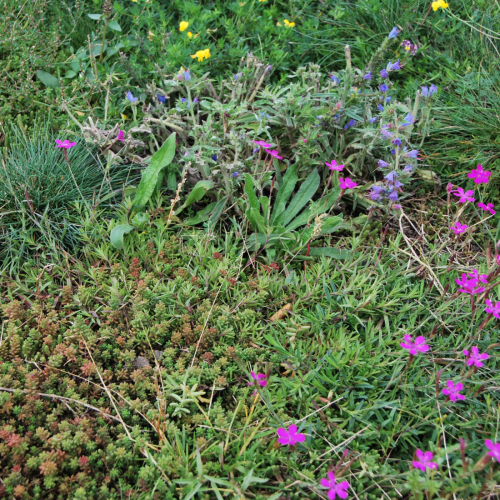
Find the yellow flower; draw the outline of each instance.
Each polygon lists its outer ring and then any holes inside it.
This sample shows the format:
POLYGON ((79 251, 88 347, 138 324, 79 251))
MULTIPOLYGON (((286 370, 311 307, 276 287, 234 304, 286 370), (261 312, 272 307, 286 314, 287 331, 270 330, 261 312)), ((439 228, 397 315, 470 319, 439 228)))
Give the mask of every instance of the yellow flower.
POLYGON ((149 31, 149 35, 148 38, 151 42, 152 41, 152 37, 155 36, 157 36, 151 31, 149 31))
POLYGON ((123 120, 127 120, 128 118, 126 115, 122 114, 121 115, 123 120))
POLYGON ((295 26, 295 22, 290 22, 286 19, 284 19, 284 23, 287 27, 291 28, 295 26))
POLYGON ((188 28, 189 24, 188 22, 182 21, 181 21, 179 26, 179 30, 182 32, 186 29, 188 28))
POLYGON ((189 38, 192 38, 193 35, 192 32, 188 32, 187 34, 189 38))
POLYGON ((208 59, 211 56, 209 47, 208 49, 197 51, 195 55, 190 55, 190 57, 194 59, 195 58, 197 57, 200 62, 204 60, 204 59, 208 59))
POLYGON ((264 2, 268 0, 266 0, 259 0, 259 2, 264 2))
POLYGON ((436 11, 440 8, 446 9, 449 5, 443 0, 438 0, 433 2, 432 3, 432 7, 434 11, 436 11))

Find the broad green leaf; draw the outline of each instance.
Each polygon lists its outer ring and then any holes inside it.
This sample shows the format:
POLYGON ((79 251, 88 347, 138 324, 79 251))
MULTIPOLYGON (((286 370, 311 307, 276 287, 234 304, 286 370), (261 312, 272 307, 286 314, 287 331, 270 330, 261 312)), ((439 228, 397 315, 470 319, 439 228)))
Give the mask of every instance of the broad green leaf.
POLYGON ((273 225, 275 220, 282 214, 285 209, 287 203, 293 191, 298 180, 298 177, 296 171, 296 165, 292 165, 294 166, 289 167, 283 177, 282 185, 278 191, 274 205, 271 220, 271 225, 273 225))
MULTIPOLYGON (((95 57, 100 56, 101 52, 102 45, 103 44, 99 43, 93 46, 92 47, 90 53, 92 57, 95 57)), ((107 42, 108 41, 105 41, 104 46, 104 50, 106 50, 108 45, 107 42)))
POLYGON ((88 17, 94 20, 99 20, 102 16, 102 14, 88 14, 88 17))
POLYGON ((144 226, 149 219, 149 214, 148 214, 144 212, 142 213, 137 213, 132 220, 132 224, 139 230, 142 230, 144 226))
POLYGON ((213 181, 207 180, 198 181, 189 194, 184 204, 176 212, 176 216, 183 210, 190 205, 202 199, 206 192, 214 187, 213 181))
POLYGON ((260 210, 260 205, 257 197, 255 193, 255 184, 253 179, 250 174, 247 173, 245 177, 245 183, 244 190, 247 197, 248 201, 250 207, 256 210, 260 210))
POLYGON ((323 234, 329 234, 339 229, 339 225, 340 225, 342 221, 342 217, 332 216, 334 217, 329 217, 325 219, 322 221, 321 232, 323 234))
POLYGON ((67 71, 64 77, 65 78, 73 78, 78 74, 74 71, 72 70, 68 70, 70 71, 67 71))
POLYGON ((122 31, 121 27, 117 22, 113 20, 108 23, 108 27, 113 30, 121 32, 122 31))
POLYGON ((123 224, 116 226, 112 229, 110 237, 111 243, 115 248, 119 249, 123 248, 123 243, 124 245, 123 239, 124 235, 130 233, 131 231, 136 229, 135 226, 127 224, 123 224))
POLYGON ((284 218, 283 223, 285 226, 290 223, 293 219, 310 200, 317 190, 320 183, 320 177, 316 169, 314 169, 300 187, 298 191, 291 201, 284 214, 284 218))
POLYGON ((310 249, 309 256, 324 256, 333 258, 338 259, 347 259, 348 255, 347 251, 332 247, 314 247, 310 249))
POLYGON ((229 197, 230 196, 226 196, 217 202, 217 203, 210 217, 209 222, 212 225, 214 225, 220 217, 224 209, 226 204, 229 197))
POLYGON ((183 223, 187 225, 196 225, 206 221, 210 218, 216 206, 216 202, 213 202, 200 211, 196 213, 196 215, 187 219, 183 220, 183 223))
POLYGON ((267 233, 267 227, 264 218, 260 212, 260 207, 256 209, 251 206, 246 212, 247 217, 249 221, 252 225, 254 229, 262 232, 263 233, 267 233))
POLYGON ((268 218, 269 202, 269 198, 266 196, 261 196, 259 199, 260 203, 262 207, 262 212, 266 221, 268 218))
POLYGON ((36 74, 39 80, 43 83, 45 87, 52 88, 59 88, 60 86, 59 79, 48 73, 44 71, 38 70, 36 74))
POLYGON ((139 187, 138 187, 134 201, 134 206, 145 206, 153 193, 158 181, 159 175, 164 168, 172 162, 175 154, 175 141, 176 135, 175 132, 169 136, 161 147, 152 157, 148 167, 144 170, 139 187))
POLYGON ((310 221, 312 222, 315 217, 320 214, 328 211, 338 198, 340 194, 340 189, 341 188, 337 187, 328 195, 323 198, 312 203, 309 209, 304 210, 301 214, 294 218, 289 225, 286 226, 287 231, 291 231, 297 228, 306 224, 310 221))

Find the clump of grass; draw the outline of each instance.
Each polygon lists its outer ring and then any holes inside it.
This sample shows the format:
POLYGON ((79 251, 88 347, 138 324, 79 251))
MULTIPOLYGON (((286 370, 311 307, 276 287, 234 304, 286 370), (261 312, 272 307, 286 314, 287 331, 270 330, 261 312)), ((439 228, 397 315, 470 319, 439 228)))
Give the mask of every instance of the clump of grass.
POLYGON ((35 126, 29 139, 19 127, 11 127, 11 145, 2 158, 2 168, 0 168, 0 262, 12 269, 16 268, 20 262, 34 252, 44 252, 55 253, 59 250, 70 250, 79 245, 79 224, 78 212, 82 206, 97 206, 105 196, 118 189, 128 177, 129 169, 125 167, 105 167, 98 156, 81 141, 69 151, 69 164, 60 149, 56 148, 55 137, 46 124, 35 126))

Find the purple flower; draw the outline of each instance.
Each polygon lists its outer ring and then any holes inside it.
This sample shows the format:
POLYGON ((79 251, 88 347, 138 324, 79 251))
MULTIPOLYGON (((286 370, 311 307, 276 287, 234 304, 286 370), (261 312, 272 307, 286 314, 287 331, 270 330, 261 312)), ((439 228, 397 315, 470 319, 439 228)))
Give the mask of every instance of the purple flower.
POLYGON ((453 381, 449 380, 446 382, 447 388, 442 389, 442 393, 449 397, 451 401, 456 402, 458 398, 460 400, 465 400, 465 396, 459 393, 463 390, 463 384, 459 382, 455 385, 453 381))
POLYGON ((346 178, 339 178, 339 183, 342 190, 352 189, 353 188, 357 186, 357 183, 353 181, 348 177, 346 178))
POLYGON ((458 187, 456 191, 453 192, 455 196, 459 197, 459 202, 461 203, 468 202, 472 202, 476 200, 471 196, 474 194, 473 190, 468 190, 466 193, 463 188, 459 187, 458 187))
POLYGON ((258 141, 254 140, 253 142, 258 145, 264 148, 270 148, 271 146, 271 144, 269 144, 261 140, 258 141))
POLYGON ((115 140, 117 141, 124 142, 124 132, 120 130, 119 129, 118 134, 115 140))
POLYGON ((374 117, 368 120, 370 123, 375 123, 377 119, 377 117, 374 117))
POLYGON ((470 353, 468 350, 463 350, 463 352, 466 357, 466 363, 469 367, 473 365, 477 367, 482 367, 483 365, 482 360, 490 358, 487 353, 480 353, 477 347, 473 346, 470 353))
POLYGON ((399 188, 403 187, 403 185, 399 180, 395 180, 393 184, 394 188, 399 188))
POLYGON ((234 75, 234 79, 237 80, 241 78, 242 74, 242 72, 239 72, 241 73, 236 73, 238 74, 234 75))
POLYGON ((436 85, 432 84, 431 85, 429 89, 429 94, 432 95, 437 93, 438 91, 438 87, 436 85))
POLYGON ((385 168, 389 166, 389 163, 388 163, 383 160, 378 160, 379 169, 380 168, 385 168))
POLYGON ((371 200, 376 201, 380 200, 382 192, 385 191, 383 187, 374 185, 371 190, 369 194, 371 200))
POLYGON ((466 293, 472 295, 483 292, 485 289, 484 287, 480 287, 476 288, 478 284, 478 279, 468 279, 466 273, 462 273, 461 280, 457 278, 455 282, 462 287, 457 290, 462 293, 466 293))
POLYGON ((406 157, 412 158, 416 159, 418 154, 418 150, 412 150, 407 152, 406 153, 406 157))
POLYGON ((386 69, 382 69, 380 72, 380 76, 383 78, 387 78, 388 77, 388 73, 387 73, 386 69))
POLYGON ((391 96, 387 95, 385 99, 385 101, 387 104, 390 103, 390 102, 392 98, 391 96))
POLYGON ((250 371, 250 376, 252 380, 248 385, 250 386, 255 385, 259 385, 265 388, 267 384, 266 375, 261 373, 256 374, 253 370, 251 373, 250 371))
POLYGON ((354 126, 355 126, 356 122, 354 119, 350 119, 350 121, 345 125, 344 130, 346 130, 354 126))
POLYGON ((411 172, 413 168, 413 166, 409 164, 406 164, 404 168, 404 172, 411 172))
POLYGON ((234 172, 230 175, 234 178, 235 178, 239 176, 239 172, 234 172))
POLYGON ((68 140, 61 141, 56 139, 55 141, 57 144, 56 148, 58 148, 69 149, 76 145, 76 142, 71 142, 68 140))
POLYGON ((468 275, 469 278, 473 278, 477 280, 482 283, 488 283, 488 276, 485 274, 479 274, 478 270, 475 269, 470 273, 468 275))
POLYGON ((398 200, 399 199, 398 194, 396 190, 393 190, 389 192, 388 199, 392 201, 393 202, 398 200))
POLYGON ((159 100, 162 104, 165 104, 166 100, 166 97, 160 94, 157 94, 157 96, 159 100))
POLYGON ((411 335, 407 334, 404 337, 405 342, 400 342, 400 346, 408 350, 411 355, 415 355, 419 352, 426 352, 431 348, 425 344, 425 336, 418 336, 415 340, 415 342, 413 342, 411 335))
POLYGON ((388 34, 389 39, 393 39, 398 36, 398 35, 400 31, 396 28, 398 27, 393 27, 393 28, 389 34, 389 36, 388 34))
POLYGON ((488 211, 491 215, 495 215, 496 213, 496 211, 494 209, 494 204, 491 203, 485 204, 481 202, 477 204, 479 208, 483 209, 483 211, 488 211))
POLYGON ((415 55, 418 49, 418 47, 416 44, 412 44, 411 41, 408 40, 404 40, 401 44, 402 47, 408 52, 409 52, 413 55, 415 55))
POLYGON ((331 75, 330 78, 334 83, 335 84, 339 84, 339 80, 340 81, 338 77, 334 75, 331 75))
POLYGON ((396 152, 396 150, 395 149, 391 149, 390 152, 393 156, 396 152))
POLYGON ((486 447, 490 450, 488 453, 489 456, 497 460, 497 462, 500 462, 500 443, 494 443, 490 440, 486 438, 485 443, 486 447))
POLYGON ((401 68, 400 64, 398 59, 395 63, 389 63, 390 70, 393 71, 400 70, 401 68))
POLYGON ((398 177, 398 173, 395 171, 391 171, 391 172, 386 175, 385 174, 385 179, 386 179, 390 182, 394 182, 395 178, 398 177))
POLYGON ((451 226, 450 229, 452 231, 456 234, 461 234, 465 232, 467 230, 468 226, 464 224, 462 225, 458 220, 455 224, 455 226, 451 226))
POLYGON ((416 450, 416 455, 418 459, 412 462, 412 466, 421 470, 425 472, 427 468, 432 469, 438 469, 437 463, 431 461, 433 458, 433 454, 429 451, 423 452, 419 449, 416 450))
POLYGON ((430 95, 429 92, 429 88, 426 86, 422 86, 421 88, 422 94, 424 97, 428 97, 430 95))
POLYGON ((500 319, 500 301, 495 304, 493 304, 490 300, 486 299, 486 303, 488 307, 485 308, 485 312, 489 314, 492 314, 495 318, 500 319))
POLYGON ((392 143, 397 146, 401 146, 402 144, 402 143, 401 139, 397 138, 396 138, 392 140, 392 143))
POLYGON ((305 435, 297 432, 297 425, 293 424, 289 426, 288 430, 284 428, 279 427, 277 431, 278 437, 278 442, 283 445, 293 446, 297 443, 305 441, 305 435))
POLYGON ((191 78, 190 74, 190 70, 185 70, 184 73, 184 77, 185 81, 189 81, 191 78))
POLYGON ((335 500, 337 496, 342 499, 347 499, 348 495, 346 490, 349 488, 349 484, 346 480, 336 484, 335 476, 334 472, 330 471, 328 473, 328 479, 324 478, 320 481, 322 487, 329 490, 327 495, 330 500, 335 500))
POLYGON ((378 104, 377 109, 381 112, 385 111, 384 110, 384 107, 380 104, 378 104))
POLYGON ((365 80, 369 80, 372 79, 372 74, 373 73, 369 72, 368 73, 364 75, 363 79, 365 80))
POLYGON ((129 90, 126 94, 126 98, 132 103, 138 101, 138 98, 133 96, 133 95, 129 90))
POLYGON ((344 166, 345 165, 338 165, 336 161, 332 159, 331 163, 325 162, 326 163, 324 164, 328 166, 330 170, 341 171, 343 170, 344 166))
POLYGON ((485 171, 482 166, 483 165, 477 165, 477 169, 473 169, 468 175, 469 178, 474 179, 475 184, 485 183, 485 184, 489 182, 489 177, 492 173, 489 171, 485 171))
POLYGON ((266 153, 269 154, 272 158, 281 159, 282 159, 281 155, 280 157, 277 150, 273 150, 265 149, 266 153))
POLYGON ((384 93, 388 91, 389 87, 388 89, 388 86, 384 83, 379 86, 379 90, 384 93))
POLYGON ((404 118, 402 123, 401 126, 401 127, 405 127, 412 124, 414 122, 414 118, 412 114, 408 113, 404 118))
POLYGON ((387 139, 391 139, 393 138, 393 134, 387 130, 386 126, 384 126, 381 130, 381 134, 387 139))
POLYGON ((217 162, 217 155, 215 154, 211 156, 211 159, 215 162, 217 162))

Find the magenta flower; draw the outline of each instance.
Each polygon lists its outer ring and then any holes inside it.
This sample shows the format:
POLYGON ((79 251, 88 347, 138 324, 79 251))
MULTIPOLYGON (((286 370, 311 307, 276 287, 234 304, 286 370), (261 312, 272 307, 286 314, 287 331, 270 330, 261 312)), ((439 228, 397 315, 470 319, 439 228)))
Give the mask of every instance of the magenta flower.
POLYGON ((331 500, 335 500, 336 496, 342 499, 347 499, 348 495, 346 490, 349 488, 349 484, 346 480, 336 484, 334 472, 330 471, 328 473, 328 479, 324 478, 320 481, 322 487, 329 489, 328 494, 328 498, 331 500))
POLYGON ((453 381, 449 380, 446 382, 447 388, 442 389, 442 393, 448 396, 449 396, 450 400, 454 402, 458 401, 457 400, 457 399, 464 400, 465 396, 459 393, 463 390, 463 384, 459 382, 455 385, 453 381))
POLYGON ((483 211, 487 211, 490 212, 491 215, 495 215, 496 213, 496 211, 494 209, 494 204, 491 203, 485 204, 481 202, 479 202, 478 205, 478 207, 483 209, 483 211))
POLYGON ((468 226, 464 224, 461 224, 458 220, 455 224, 455 226, 451 226, 450 229, 452 231, 456 234, 461 234, 465 232, 467 230, 468 226))
POLYGON ((486 299, 486 303, 488 307, 485 308, 485 312, 489 313, 487 314, 492 314, 495 318, 500 319, 500 302, 496 302, 496 304, 493 304, 490 300, 486 299))
POLYGON ((346 178, 339 178, 339 180, 340 186, 342 190, 351 189, 357 186, 357 183, 353 181, 348 177, 346 178))
POLYGON ((297 443, 305 441, 305 435, 297 432, 297 425, 293 424, 289 426, 288 431, 284 428, 278 428, 277 433, 279 437, 278 442, 283 445, 287 445, 292 446, 297 443))
POLYGON ((120 130, 119 129, 118 134, 116 138, 116 141, 124 142, 125 136, 124 137, 124 132, 120 130))
POLYGON ((455 196, 460 197, 459 202, 462 203, 470 201, 471 202, 472 202, 476 200, 472 197, 473 194, 473 190, 469 190, 465 192, 462 187, 458 187, 456 191, 453 192, 455 196))
POLYGON ((263 387, 267 386, 267 382, 265 374, 260 373, 256 374, 253 370, 250 374, 252 380, 253 381, 247 384, 250 386, 255 385, 259 385, 263 387))
POLYGON ((73 143, 68 140, 61 141, 56 139, 55 141, 57 144, 56 148, 60 148, 69 149, 76 145, 76 142, 73 142, 73 143))
POLYGON ((328 166, 330 170, 341 171, 343 170, 344 166, 345 165, 338 165, 336 161, 332 159, 331 163, 325 162, 326 163, 324 164, 328 166))
POLYGON ((478 270, 474 269, 471 274, 470 272, 468 275, 469 278, 473 278, 477 280, 482 283, 488 283, 488 275, 484 274, 479 274, 478 270))
POLYGON ((412 462, 412 466, 421 470, 425 472, 427 468, 432 469, 438 469, 437 463, 431 461, 433 457, 433 453, 429 451, 423 452, 419 449, 416 450, 416 455, 418 459, 412 462))
POLYGON ((410 334, 406 334, 404 337, 405 342, 400 342, 400 346, 408 350, 411 355, 415 355, 419 352, 426 352, 431 348, 425 344, 425 336, 418 336, 414 343, 410 334))
POLYGON ((500 443, 494 443, 490 440, 486 438, 485 443, 485 444, 490 451, 489 453, 488 451, 488 455, 500 462, 500 443))
POLYGON ((473 169, 468 175, 469 178, 473 179, 476 184, 484 183, 488 183, 489 181, 489 177, 492 173, 489 171, 485 171, 482 166, 483 165, 477 165, 477 169, 473 169))
POLYGON ((271 146, 271 144, 269 144, 261 140, 257 141, 254 140, 253 142, 260 146, 264 148, 270 148, 271 146))
POLYGON ((466 362, 467 365, 470 366, 483 367, 482 359, 488 359, 489 355, 486 353, 480 353, 477 347, 473 346, 470 353, 468 350, 463 350, 464 355, 467 357, 466 362))
POLYGON ((281 159, 283 158, 280 155, 279 157, 278 151, 274 150, 270 151, 269 149, 265 149, 266 153, 268 153, 272 158, 281 159))
POLYGON ((486 289, 483 287, 474 288, 478 285, 478 279, 467 279, 466 273, 462 273, 461 280, 457 278, 455 282, 463 288, 458 289, 462 293, 467 293, 472 295, 483 292, 486 289))

